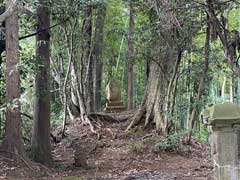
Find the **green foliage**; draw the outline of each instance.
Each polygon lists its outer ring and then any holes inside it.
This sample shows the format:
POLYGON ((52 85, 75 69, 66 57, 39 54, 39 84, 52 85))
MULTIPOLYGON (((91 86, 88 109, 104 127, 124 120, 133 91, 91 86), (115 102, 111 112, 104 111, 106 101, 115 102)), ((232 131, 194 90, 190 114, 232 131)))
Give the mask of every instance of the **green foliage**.
POLYGON ((202 124, 200 124, 200 129, 199 127, 200 131, 196 131, 195 129, 194 136, 202 143, 208 144, 206 143, 210 142, 208 141, 209 135, 209 133, 206 126, 202 124))
POLYGON ((51 125, 52 129, 54 129, 58 127, 62 122, 63 121, 63 117, 64 115, 63 114, 62 107, 58 106, 57 103, 56 104, 53 100, 52 102, 51 111, 51 125))
MULTIPOLYGON (((195 98, 198 92, 198 88, 204 60, 204 50, 206 31, 206 17, 205 8, 196 8, 196 3, 189 0, 184 0, 167 3, 170 7, 166 7, 162 1, 157 2, 159 13, 156 12, 155 5, 150 1, 137 0, 139 1, 134 1, 136 6, 134 41, 134 96, 135 108, 140 104, 144 95, 147 80, 146 76, 147 66, 147 61, 150 62, 156 59, 161 61, 162 55, 167 51, 171 51, 175 46, 183 51, 182 59, 178 72, 178 80, 174 112, 166 114, 174 123, 175 129, 186 130, 191 111, 197 105, 199 113, 204 108, 205 104, 223 102, 230 100, 230 85, 234 90, 234 102, 240 102, 239 94, 236 89, 240 92, 239 79, 233 74, 231 69, 225 62, 223 47, 219 39, 212 40, 208 76, 205 82, 205 88, 203 96, 198 104, 195 103, 195 98), (222 85, 226 78, 225 97, 220 96, 222 85), (173 36, 176 30, 178 36, 173 36), (229 81, 233 78, 233 84, 229 81)), ((120 1, 112 0, 96 0, 92 1, 88 0, 53 0, 49 6, 51 9, 51 20, 52 24, 58 23, 67 19, 69 20, 51 29, 51 75, 51 115, 51 121, 53 129, 62 123, 63 116, 62 93, 62 85, 67 71, 69 58, 69 40, 73 34, 72 43, 76 60, 76 68, 82 68, 81 62, 83 50, 81 45, 84 43, 82 30, 82 26, 84 19, 84 9, 90 2, 93 7, 92 22, 93 28, 92 33, 95 34, 95 23, 97 15, 96 7, 106 8, 106 16, 104 28, 104 36, 103 53, 102 58, 104 67, 103 72, 101 104, 104 106, 106 101, 105 88, 111 77, 113 77, 121 81, 121 93, 126 105, 127 99, 127 60, 129 17, 129 0, 120 1)), ((34 78, 36 71, 42 65, 36 62, 35 51, 36 42, 34 37, 20 41, 20 62, 18 66, 21 72, 21 106, 22 112, 27 114, 31 117, 33 117, 34 98, 35 94, 34 87, 34 78)), ((239 16, 240 12, 239 8, 233 3, 226 3, 219 8, 219 15, 222 11, 224 16, 229 18, 229 30, 238 30, 240 26, 239 16)), ((156 144, 153 150, 159 150, 170 151, 178 149, 181 143, 182 133, 176 133, 170 135, 164 140, 156 144)), ((35 31, 35 16, 30 16, 20 15, 20 37, 35 31)), ((1 66, 1 71, 3 76, 0 80, 0 107, 5 108, 6 104, 5 93, 6 95, 5 64, 4 57, 1 66)), ((32 119, 22 115, 23 123, 23 136, 31 136, 32 119)), ((196 119, 199 129, 193 133, 203 142, 206 142, 208 135, 206 129, 199 123, 199 119, 196 119)), ((142 143, 132 145, 132 149, 137 152, 142 150, 142 143)), ((39 1, 27 1, 32 6, 34 13, 39 4, 39 1)), ((136 129, 131 135, 143 135, 143 129, 136 129)), ((5 118, 1 110, 1 121, 0 128, 3 129, 5 118)), ((67 85, 67 91, 71 92, 71 81, 67 85)), ((172 63, 172 59, 168 58, 168 64, 172 63)))
POLYGON ((207 144, 209 143, 209 133, 206 128, 202 128, 201 131, 199 139, 200 142, 207 144))
POLYGON ((168 151, 168 152, 180 150, 179 149, 182 143, 182 141, 186 134, 186 132, 176 132, 178 133, 174 133, 169 135, 160 142, 156 143, 154 147, 152 148, 152 152, 156 152, 154 153, 161 151, 168 151))

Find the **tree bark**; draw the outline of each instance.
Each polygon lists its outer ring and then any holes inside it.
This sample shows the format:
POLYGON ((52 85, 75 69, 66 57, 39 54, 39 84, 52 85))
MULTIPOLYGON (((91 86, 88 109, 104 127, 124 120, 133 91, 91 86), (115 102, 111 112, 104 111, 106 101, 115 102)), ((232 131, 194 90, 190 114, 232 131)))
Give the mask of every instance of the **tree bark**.
MULTIPOLYGON (((173 29, 166 30, 162 30, 160 23, 157 31, 153 30, 152 32, 154 41, 151 41, 152 55, 151 55, 148 81, 146 90, 144 100, 141 105, 128 128, 126 129, 128 130, 134 126, 141 122, 141 119, 145 119, 144 127, 146 127, 151 123, 155 124, 155 128, 161 132, 165 135, 167 135, 171 128, 172 117, 169 116, 171 113, 172 102, 170 103, 174 98, 173 87, 174 80, 176 79, 177 70, 180 63, 175 61, 181 60, 177 58, 178 54, 178 48, 176 42, 178 39, 176 31, 173 29)), ((156 7, 156 12, 152 12, 155 14, 150 14, 150 18, 155 18, 151 20, 155 23, 159 8, 156 7)))
POLYGON ((205 78, 206 80, 209 65, 210 47, 210 27, 209 16, 207 16, 207 21, 208 21, 206 33, 205 48, 205 56, 204 69, 200 78, 200 82, 199 84, 197 96, 195 98, 195 103, 193 109, 192 109, 189 121, 188 128, 189 132, 187 142, 190 143, 191 139, 192 131, 194 127, 195 122, 199 113, 199 106, 201 99, 202 96, 204 92, 205 84, 205 78))
MULTIPOLYGON (((152 35, 149 48, 150 48, 150 69, 148 81, 148 88, 146 90, 146 98, 136 114, 143 114, 142 117, 146 114, 145 121, 145 127, 150 123, 155 123, 156 129, 167 135, 170 131, 173 125, 172 121, 174 117, 172 116, 173 112, 175 96, 176 89, 178 80, 178 76, 177 76, 181 58, 181 51, 184 52, 188 47, 189 43, 193 40, 186 36, 194 36, 199 29, 192 30, 185 34, 180 33, 182 28, 191 29, 188 23, 181 23, 181 22, 192 21, 189 19, 180 20, 181 11, 175 12, 166 10, 175 8, 175 4, 168 1, 152 1, 148 3, 151 5, 151 9, 149 12, 149 18, 152 24, 157 25, 151 31, 152 35), (146 113, 140 113, 145 111, 146 113)), ((128 128, 128 129, 140 122, 140 121, 134 119, 128 128)))
POLYGON ((224 100, 225 97, 225 93, 226 83, 226 76, 224 76, 221 88, 221 96, 224 100))
POLYGON ((16 14, 18 9, 17 4, 17 0, 11 0, 8 2, 8 6, 7 6, 5 11, 0 15, 0 23, 2 23, 9 17, 16 14))
POLYGON ((237 90, 236 94, 237 98, 237 104, 240 105, 240 77, 238 77, 237 80, 237 90))
MULTIPOLYGON (((19 38, 18 33, 19 29, 18 22, 18 17, 17 12, 13 12, 11 16, 7 18, 6 23, 6 92, 7 104, 8 104, 6 112, 5 135, 2 146, 4 150, 11 153, 20 155, 24 155, 24 152, 22 140, 21 126, 20 101, 19 102, 20 94, 20 75, 18 67, 19 67, 19 47, 18 40, 19 38)), ((11 5, 7 2, 7 8, 11 5)))
MULTIPOLYGON (((50 166, 52 165, 52 160, 50 138, 50 84, 49 80, 50 66, 50 37, 49 30, 46 30, 36 35, 36 60, 37 68, 35 80, 35 86, 36 90, 35 94, 34 121, 33 132, 31 142, 31 154, 34 161, 50 166)), ((37 31, 41 31, 43 29, 47 29, 50 25, 50 17, 48 8, 46 6, 45 1, 41 0, 37 9, 37 31)))
POLYGON ((82 60, 85 67, 86 68, 82 67, 82 70, 85 70, 82 72, 84 75, 84 83, 83 85, 85 101, 86 105, 86 109, 88 113, 94 111, 94 102, 93 83, 93 67, 92 48, 92 8, 91 4, 89 5, 88 5, 84 11, 85 15, 83 25, 83 32, 84 38, 82 50, 83 50, 83 58, 82 60))
POLYGON ((134 75, 133 69, 134 51, 134 38, 135 20, 134 16, 135 16, 134 2, 132 0, 130 3, 130 10, 129 27, 128 45, 128 88, 127 92, 128 100, 128 107, 127 105, 128 110, 133 109, 133 95, 134 89, 133 91, 134 75))
POLYGON ((103 69, 103 63, 102 56, 103 50, 104 24, 106 13, 106 8, 104 5, 100 5, 97 9, 96 25, 95 30, 94 53, 93 51, 94 65, 94 103, 95 111, 101 111, 101 88, 103 69))
MULTIPOLYGON (((158 64, 152 61, 150 67, 150 72, 148 80, 147 88, 145 89, 145 93, 144 98, 142 103, 127 129, 128 130, 134 126, 138 125, 145 116, 145 128, 150 122, 154 122, 157 130, 160 130, 164 134, 168 134, 170 125, 169 122, 169 118, 166 117, 166 102, 167 88, 168 86, 165 71, 165 73, 161 71, 158 64)), ((167 69, 166 64, 164 64, 164 69, 167 69)))
POLYGON ((232 102, 233 104, 234 100, 234 85, 232 75, 229 80, 230 81, 229 84, 229 92, 230 100, 229 98, 230 102, 232 102))
MULTIPOLYGON (((67 88, 68 83, 69 75, 71 71, 71 66, 73 58, 73 48, 74 36, 75 28, 77 23, 77 19, 75 19, 73 26, 71 30, 70 43, 66 32, 67 31, 64 31, 65 33, 66 40, 68 48, 68 64, 66 74, 64 79, 63 88, 63 104, 64 114, 62 128, 62 137, 64 137, 65 130, 66 126, 67 118, 68 100, 67 95, 68 95, 67 88)), ((72 114, 70 110, 69 111, 69 115, 72 116, 72 114)))

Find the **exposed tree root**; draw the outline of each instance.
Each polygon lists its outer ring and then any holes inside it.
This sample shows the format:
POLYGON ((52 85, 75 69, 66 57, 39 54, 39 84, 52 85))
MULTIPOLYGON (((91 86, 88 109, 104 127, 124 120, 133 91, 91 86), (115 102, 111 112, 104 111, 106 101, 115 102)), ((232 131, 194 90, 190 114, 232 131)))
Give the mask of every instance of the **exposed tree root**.
POLYGON ((119 121, 111 116, 106 114, 94 113, 90 113, 92 114, 88 114, 88 116, 91 120, 96 121, 98 121, 105 122, 103 121, 108 122, 115 123, 119 123, 119 121))
POLYGON ((52 176, 52 170, 45 166, 45 165, 35 162, 34 162, 27 158, 18 154, 4 150, 5 149, 0 149, 0 153, 1 152, 3 157, 7 157, 8 155, 13 156, 23 162, 26 166, 27 167, 33 172, 38 171, 40 172, 41 171, 39 167, 40 167, 45 170, 44 173, 45 173, 49 176, 52 176))
POLYGON ((18 159, 22 161, 29 169, 35 171, 35 170, 31 164, 30 166, 31 161, 27 160, 26 159, 26 158, 18 154, 8 151, 1 149, 0 151, 3 155, 4 156, 9 156, 7 155, 8 153, 11 157, 14 156, 18 159))
POLYGON ((99 120, 103 122, 117 123, 123 122, 128 120, 135 115, 131 112, 127 114, 121 113, 116 113, 108 114, 98 113, 94 113, 88 114, 89 117, 95 119, 99 120))
POLYGON ((99 128, 98 129, 105 127, 105 124, 103 123, 118 123, 123 122, 128 120, 134 116, 133 113, 124 114, 118 113, 120 114, 113 114, 95 113, 90 113, 92 114, 82 115, 81 118, 83 123, 89 125, 92 132, 96 134, 97 134, 95 128, 99 128))
MULTIPOLYGON (((119 113, 104 113, 98 112, 100 113, 81 114, 79 117, 75 118, 73 122, 72 123, 74 127, 75 123, 80 125, 81 126, 85 126, 89 127, 89 130, 86 131, 92 132, 92 133, 97 135, 97 140, 101 139, 100 131, 104 129, 107 132, 111 135, 114 140, 116 138, 116 134, 107 128, 106 129, 107 124, 111 124, 124 122, 129 120, 134 117, 134 112, 135 114, 136 110, 132 110, 130 111, 126 111, 119 113)), ((56 136, 55 137, 52 133, 51 135, 52 139, 55 143, 60 142, 63 137, 61 137, 57 136, 63 133, 62 132, 62 131, 57 133, 58 135, 56 136)))
POLYGON ((143 100, 140 106, 137 111, 131 119, 131 122, 127 128, 126 131, 128 131, 135 126, 136 126, 141 123, 141 120, 145 119, 143 118, 146 114, 147 113, 147 109, 146 105, 147 97, 148 97, 146 92, 148 91, 145 91, 144 99, 143 100))
POLYGON ((126 131, 128 131, 135 126, 139 124, 140 124, 140 123, 143 118, 143 117, 146 113, 146 106, 144 102, 140 107, 137 112, 133 117, 131 122, 127 128, 126 131))

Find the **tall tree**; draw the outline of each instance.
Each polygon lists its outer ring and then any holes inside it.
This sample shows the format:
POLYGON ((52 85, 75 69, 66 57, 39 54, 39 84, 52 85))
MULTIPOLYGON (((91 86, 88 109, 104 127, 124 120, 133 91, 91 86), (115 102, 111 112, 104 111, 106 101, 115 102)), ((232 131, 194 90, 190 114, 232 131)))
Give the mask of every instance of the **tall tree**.
MULTIPOLYGON (((171 1, 165 0, 167 1, 148 1, 151 8, 149 11, 149 17, 152 25, 155 25, 151 29, 151 36, 150 47, 151 51, 150 58, 150 69, 147 87, 146 87, 143 101, 127 130, 136 125, 141 121, 142 117, 145 117, 145 127, 152 121, 156 125, 156 129, 160 130, 163 134, 168 134, 173 124, 173 111, 176 94, 176 89, 178 81, 178 71, 182 57, 182 52, 185 51, 192 40, 192 36, 200 29, 195 26, 194 28, 192 23, 187 23, 200 14, 193 13, 189 16, 186 15, 186 10, 174 11, 176 4, 171 1)), ((185 4, 185 1, 178 1, 177 4, 180 7, 185 4)))
POLYGON ((133 107, 133 95, 134 89, 133 91, 134 75, 133 69, 134 51, 134 36, 135 20, 134 15, 135 17, 134 3, 132 0, 130 3, 130 12, 129 25, 129 29, 128 46, 128 89, 127 93, 128 99, 128 109, 132 109, 133 107))
MULTIPOLYGON (((24 154, 22 139, 21 131, 21 127, 20 100, 19 102, 20 94, 20 75, 18 67, 19 67, 19 47, 18 40, 19 38, 18 33, 19 29, 18 22, 18 16, 17 11, 13 11, 11 15, 6 19, 6 77, 7 81, 6 84, 6 88, 7 94, 6 92, 7 104, 6 116, 5 131, 5 136, 2 145, 5 151, 11 152, 15 154, 22 155, 24 154)), ((12 5, 10 0, 6 5, 7 9, 12 5)))
POLYGON ((96 12, 97 11, 95 27, 94 48, 93 54, 94 62, 94 103, 95 111, 100 111, 101 109, 101 88, 103 69, 103 65, 102 56, 103 50, 104 30, 104 24, 106 13, 106 8, 104 3, 102 1, 101 5, 99 2, 96 12))
POLYGON ((189 128, 188 143, 190 143, 191 139, 192 129, 193 129, 196 122, 198 116, 200 112, 200 108, 199 108, 202 95, 203 95, 205 87, 205 82, 207 75, 209 65, 210 47, 210 28, 209 16, 207 16, 207 22, 208 22, 206 30, 205 50, 205 59, 202 73, 199 82, 201 83, 199 83, 197 96, 195 98, 195 103, 190 115, 190 117, 188 127, 189 128))
MULTIPOLYGON (((84 67, 86 68, 84 72, 85 73, 84 80, 84 91, 86 107, 87 112, 93 112, 94 110, 94 102, 93 83, 93 67, 92 48, 92 4, 87 4, 84 11, 84 16, 83 27, 82 31, 84 40, 83 41, 83 57, 82 55, 83 59, 82 59, 84 67)), ((83 67, 82 67, 83 69, 85 68, 83 67)))
POLYGON ((35 95, 35 99, 34 122, 32 138, 31 142, 32 158, 36 161, 50 166, 52 163, 51 149, 50 138, 50 87, 49 81, 50 63, 50 34, 48 29, 47 29, 50 25, 50 16, 47 1, 43 0, 40 0, 37 9, 37 32, 41 32, 36 35, 36 63, 37 67, 36 69, 35 86, 36 90, 35 95), (46 29, 43 31, 41 30, 46 29))

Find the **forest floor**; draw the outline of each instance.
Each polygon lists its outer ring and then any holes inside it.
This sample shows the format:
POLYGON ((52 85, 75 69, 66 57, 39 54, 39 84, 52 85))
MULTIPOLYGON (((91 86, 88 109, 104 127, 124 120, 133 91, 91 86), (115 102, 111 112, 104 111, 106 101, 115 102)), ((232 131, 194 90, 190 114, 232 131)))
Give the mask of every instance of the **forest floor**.
POLYGON ((53 145, 54 168, 48 169, 42 166, 38 166, 38 170, 34 165, 34 169, 28 166, 27 163, 21 160, 13 160, 0 156, 0 179, 9 180, 57 180, 61 180, 68 176, 75 176, 68 180, 75 180, 74 177, 79 177, 83 180, 171 180, 212 180, 213 169, 209 154, 210 150, 208 146, 193 139, 191 146, 183 145, 176 151, 170 152, 153 152, 153 148, 156 143, 162 141, 163 137, 153 130, 143 131, 140 127, 130 132, 123 131, 129 123, 128 121, 115 123, 111 122, 105 122, 103 127, 98 132, 100 136, 90 133, 88 127, 77 123, 67 126, 67 137, 59 143, 53 145), (79 160, 86 168, 74 166, 74 158, 79 160))

